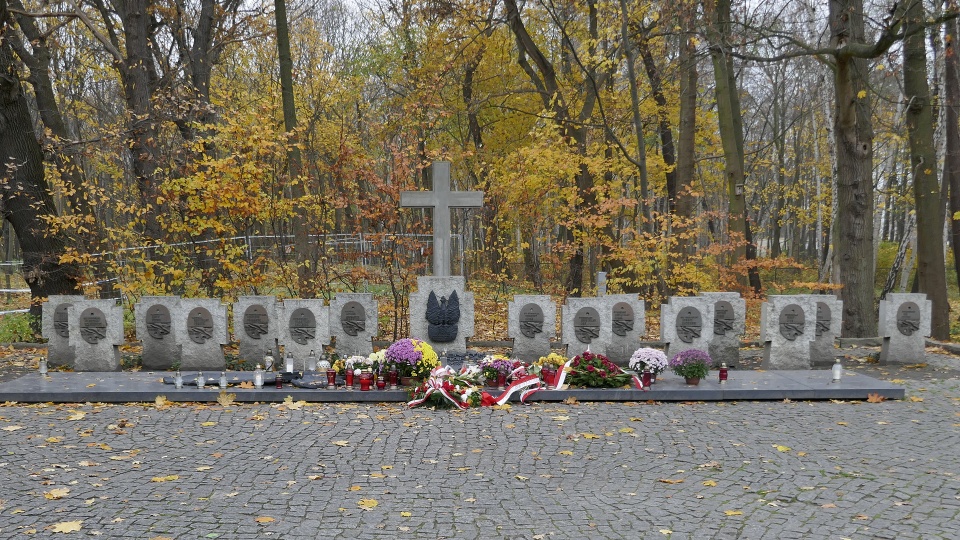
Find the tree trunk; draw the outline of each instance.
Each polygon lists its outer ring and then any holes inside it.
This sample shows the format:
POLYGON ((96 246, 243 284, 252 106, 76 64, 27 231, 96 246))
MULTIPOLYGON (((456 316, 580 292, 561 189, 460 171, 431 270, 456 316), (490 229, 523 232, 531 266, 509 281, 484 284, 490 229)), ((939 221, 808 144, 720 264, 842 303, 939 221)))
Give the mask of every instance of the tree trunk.
MULTIPOLYGON (((956 277, 960 286, 960 216, 960 156, 960 46, 957 20, 946 21, 946 39, 944 55, 945 61, 945 124, 946 142, 943 178, 944 185, 949 187, 949 199, 951 242, 956 277)), ((956 9, 956 2, 952 1, 948 4, 950 9, 956 9)))
POLYGON ((33 128, 33 123, 17 72, 12 51, 6 37, 9 18, 6 3, 0 3, 0 154, 3 158, 0 164, 0 183, 5 189, 0 190, 0 211, 15 231, 23 256, 23 275, 31 291, 31 314, 39 318, 42 299, 52 294, 75 294, 79 292, 80 274, 79 268, 72 264, 61 264, 60 259, 64 249, 62 237, 49 232, 45 219, 56 215, 54 203, 44 176, 43 153, 33 128))
POLYGON ((696 252, 697 238, 693 231, 698 229, 694 223, 696 211, 696 200, 694 186, 695 173, 698 75, 695 44, 687 38, 681 46, 679 61, 680 71, 680 82, 679 125, 677 145, 675 222, 681 222, 690 227, 689 234, 676 233, 677 251, 691 257, 696 252))
POLYGON ((931 299, 933 308, 931 330, 933 339, 949 340, 949 307, 946 287, 945 264, 943 249, 943 226, 942 201, 936 171, 937 158, 934 145, 932 104, 927 75, 925 33, 922 29, 925 13, 921 2, 909 2, 906 11, 905 31, 907 35, 903 42, 904 68, 904 89, 907 102, 906 117, 913 175, 913 187, 917 220, 917 276, 919 292, 924 293, 931 299))
MULTIPOLYGON (((839 283, 843 285, 840 294, 844 311, 842 333, 843 337, 873 337, 878 333, 874 299, 873 242, 873 182, 872 177, 873 135, 868 84, 867 60, 844 54, 837 54, 834 75, 835 109, 834 130, 836 142, 837 177, 836 201, 837 205, 836 221, 833 227, 834 256, 833 269, 839 283)), ((836 47, 842 43, 864 43, 864 28, 862 0, 831 0, 829 5, 832 42, 836 47)))

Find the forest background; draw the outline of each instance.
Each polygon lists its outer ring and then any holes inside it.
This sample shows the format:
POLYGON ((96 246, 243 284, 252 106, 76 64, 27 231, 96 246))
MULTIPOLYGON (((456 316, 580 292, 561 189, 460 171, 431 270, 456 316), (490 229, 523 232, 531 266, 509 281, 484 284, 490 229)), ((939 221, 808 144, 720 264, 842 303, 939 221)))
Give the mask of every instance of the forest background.
POLYGON ((782 1, 472 0, 0 0, 0 177, 8 290, 22 282, 31 294, 7 299, 8 307, 25 307, 51 295, 78 292, 122 299, 129 312, 142 295, 173 294, 231 299, 248 294, 328 298, 340 291, 374 291, 381 303, 381 337, 405 336, 407 294, 430 268, 429 211, 399 208, 399 191, 431 187, 427 166, 436 159, 452 161, 454 189, 486 192, 484 209, 454 212, 455 266, 478 296, 478 337, 501 338, 506 335, 506 302, 516 293, 595 294, 597 272, 607 272, 607 290, 640 293, 651 311, 669 295, 736 289, 749 298, 753 320, 765 294, 835 291, 844 302, 844 337, 877 336, 877 301, 890 291, 923 291, 934 301, 933 337, 949 340, 958 273, 951 246, 960 240, 960 138, 956 3, 949 1, 786 0, 782 1))

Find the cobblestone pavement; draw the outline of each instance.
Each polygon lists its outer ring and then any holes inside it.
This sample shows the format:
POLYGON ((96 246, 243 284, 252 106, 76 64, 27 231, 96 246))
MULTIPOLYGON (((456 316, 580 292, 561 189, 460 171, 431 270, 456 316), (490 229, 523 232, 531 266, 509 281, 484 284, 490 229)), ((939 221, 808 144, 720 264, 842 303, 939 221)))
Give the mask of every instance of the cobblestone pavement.
MULTIPOLYGON (((840 402, 618 403, 549 404, 456 412, 356 404, 146 405, 0 405, 0 538, 78 537, 127 538, 508 538, 513 539, 652 538, 786 539, 797 538, 960 538, 960 364, 956 357, 929 350, 924 365, 892 368, 873 364, 874 348, 843 350, 848 368, 905 385, 907 399, 880 403, 840 402)), ((6 373, 32 368, 27 361, 13 361, 6 373)), ((753 354, 746 350, 740 370, 752 368, 753 354)))

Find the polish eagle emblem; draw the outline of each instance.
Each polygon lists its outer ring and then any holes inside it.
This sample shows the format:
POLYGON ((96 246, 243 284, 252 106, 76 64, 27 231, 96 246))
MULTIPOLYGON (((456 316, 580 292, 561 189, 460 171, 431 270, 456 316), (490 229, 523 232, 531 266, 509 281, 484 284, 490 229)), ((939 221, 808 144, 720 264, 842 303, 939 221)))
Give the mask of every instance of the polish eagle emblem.
POLYGON ((452 342, 456 339, 458 332, 458 324, 460 316, 460 308, 459 301, 456 291, 452 292, 449 299, 442 296, 438 299, 435 292, 431 291, 428 298, 426 312, 426 318, 428 322, 428 335, 430 340, 436 343, 445 343, 452 342))

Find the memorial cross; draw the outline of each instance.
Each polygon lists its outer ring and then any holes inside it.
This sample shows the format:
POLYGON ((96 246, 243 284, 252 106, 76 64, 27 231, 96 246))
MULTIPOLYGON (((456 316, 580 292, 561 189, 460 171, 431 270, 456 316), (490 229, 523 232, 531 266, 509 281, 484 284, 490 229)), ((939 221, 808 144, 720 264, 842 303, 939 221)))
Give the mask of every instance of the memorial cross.
POLYGON ((431 174, 433 185, 433 191, 401 191, 400 207, 433 208, 433 276, 450 276, 451 258, 450 240, 451 234, 451 208, 480 208, 483 204, 483 191, 458 192, 450 190, 450 171, 451 163, 447 161, 437 161, 431 165, 431 174))

